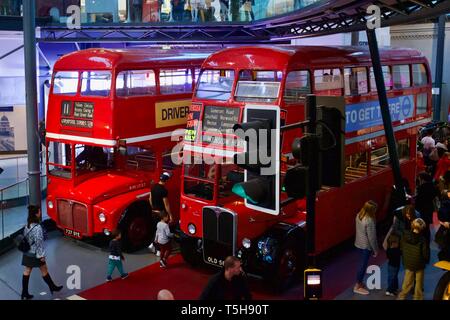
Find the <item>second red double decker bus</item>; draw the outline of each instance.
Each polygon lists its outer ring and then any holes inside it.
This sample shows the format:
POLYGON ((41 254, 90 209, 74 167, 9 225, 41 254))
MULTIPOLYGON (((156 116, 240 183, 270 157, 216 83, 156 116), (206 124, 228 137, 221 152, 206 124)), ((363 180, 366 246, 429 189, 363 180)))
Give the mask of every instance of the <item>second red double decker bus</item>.
MULTIPOLYGON (((304 264, 306 216, 305 200, 300 200, 282 207, 273 215, 249 208, 241 198, 231 192, 242 170, 232 162, 236 150, 223 141, 233 138, 232 124, 244 122, 243 115, 246 108, 272 109, 279 108, 287 125, 305 120, 305 96, 309 94, 344 97, 345 105, 346 128, 345 141, 345 185, 339 188, 323 187, 317 196, 315 224, 315 254, 320 254, 354 235, 354 217, 366 201, 375 200, 380 208, 377 218, 381 221, 386 215, 393 181, 369 51, 365 48, 309 46, 305 47, 246 47, 226 49, 212 55, 204 62, 193 99, 186 135, 184 152, 190 161, 183 166, 181 205, 181 251, 185 260, 193 264, 203 261, 209 264, 222 265, 226 255, 237 255, 243 259, 248 272, 264 276, 278 286, 302 273, 304 264)), ((382 49, 381 61, 397 145, 402 174, 414 189, 416 169, 416 144, 418 128, 431 119, 431 81, 428 63, 420 52, 408 49, 382 49)), ((293 159, 291 146, 294 138, 303 134, 297 131, 284 133, 281 151, 283 159, 293 159)), ((282 164, 279 183, 280 199, 288 198, 281 188, 285 174, 292 161, 282 164)))
MULTIPOLYGON (((157 183, 162 172, 169 171, 175 176, 180 176, 180 167, 172 163, 172 148, 177 141, 171 141, 172 131, 185 127, 195 79, 206 54, 185 54, 147 49, 130 49, 122 50, 90 49, 69 54, 58 60, 55 65, 48 105, 46 135, 48 154, 47 169, 49 179, 47 205, 48 214, 67 235, 76 238, 91 237, 96 234, 108 234, 114 229, 120 227, 123 231, 124 246, 130 252, 150 242, 154 233, 156 217, 152 217, 148 197, 152 184, 157 183)), ((179 181, 174 177, 167 185, 174 221, 178 220, 179 200, 179 181)))

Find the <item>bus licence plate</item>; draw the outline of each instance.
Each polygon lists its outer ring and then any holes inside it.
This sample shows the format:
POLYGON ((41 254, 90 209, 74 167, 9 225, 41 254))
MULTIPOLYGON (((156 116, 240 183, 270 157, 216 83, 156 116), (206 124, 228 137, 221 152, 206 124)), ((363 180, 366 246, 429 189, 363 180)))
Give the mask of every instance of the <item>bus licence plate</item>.
POLYGON ((64 230, 64 234, 67 236, 78 239, 81 239, 82 237, 81 233, 77 231, 71 229, 65 228, 64 230))

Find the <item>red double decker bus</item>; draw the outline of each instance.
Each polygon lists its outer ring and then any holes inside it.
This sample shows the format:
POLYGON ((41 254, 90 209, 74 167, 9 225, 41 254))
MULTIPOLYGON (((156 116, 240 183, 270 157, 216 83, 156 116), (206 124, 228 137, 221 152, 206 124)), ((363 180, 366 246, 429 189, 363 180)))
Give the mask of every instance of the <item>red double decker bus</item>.
MULTIPOLYGON (((164 171, 172 172, 174 176, 180 176, 180 167, 173 164, 171 151, 176 142, 171 140, 172 131, 185 127, 195 79, 206 54, 186 54, 146 49, 108 50, 104 49, 90 49, 69 54, 61 58, 55 63, 47 114, 46 141, 48 153, 47 170, 49 179, 47 205, 48 214, 67 235, 77 238, 91 237, 95 234, 108 234, 117 227, 122 227, 125 249, 132 251, 149 242, 153 236, 155 220, 151 214, 148 197, 152 184, 158 182, 160 174, 164 171)), ((179 197, 179 181, 172 179, 167 184, 174 219, 178 219, 179 197)))
MULTIPOLYGON (((306 216, 305 198, 281 207, 274 214, 269 214, 248 207, 240 197, 231 192, 242 171, 233 161, 233 156, 239 151, 240 145, 223 142, 235 138, 232 130, 233 124, 244 122, 243 116, 245 108, 281 109, 281 120, 287 125, 305 120, 305 96, 312 93, 321 96, 336 96, 345 102, 345 163, 342 169, 345 173, 345 184, 338 188, 323 186, 317 197, 315 223, 315 254, 319 254, 354 236, 354 217, 366 201, 375 200, 381 208, 377 218, 381 220, 386 216, 393 180, 370 56, 367 48, 307 46, 303 47, 246 47, 226 49, 212 55, 204 62, 193 99, 185 139, 184 153, 186 162, 183 167, 180 217, 181 221, 181 251, 185 260, 193 264, 204 262, 220 266, 227 255, 237 255, 243 259, 248 272, 264 276, 279 286, 301 273, 304 265, 306 216)), ((416 169, 416 143, 418 128, 431 120, 431 78, 427 60, 420 52, 408 49, 383 49, 380 53, 384 77, 397 145, 402 174, 414 189, 416 169)), ((300 130, 283 132, 281 147, 281 170, 277 188, 280 202, 288 198, 282 188, 285 171, 297 163, 291 153, 293 139, 304 134, 300 130)))

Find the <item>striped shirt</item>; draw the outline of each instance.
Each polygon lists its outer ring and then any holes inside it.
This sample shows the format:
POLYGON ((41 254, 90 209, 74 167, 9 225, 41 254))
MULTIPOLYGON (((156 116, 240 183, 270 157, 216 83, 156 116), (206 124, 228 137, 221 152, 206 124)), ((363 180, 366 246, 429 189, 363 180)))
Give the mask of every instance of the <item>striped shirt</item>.
POLYGON ((378 252, 378 247, 376 233, 376 226, 375 221, 367 216, 360 220, 357 215, 355 219, 356 225, 355 245, 357 248, 370 250, 374 252, 378 252))

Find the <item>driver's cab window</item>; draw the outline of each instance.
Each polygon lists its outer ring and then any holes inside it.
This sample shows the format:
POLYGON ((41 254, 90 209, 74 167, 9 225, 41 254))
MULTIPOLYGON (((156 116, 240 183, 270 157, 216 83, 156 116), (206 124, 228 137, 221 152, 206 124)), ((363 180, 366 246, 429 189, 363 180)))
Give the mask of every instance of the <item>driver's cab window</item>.
POLYGON ((221 170, 221 174, 219 178, 219 198, 226 198, 234 195, 232 191, 233 186, 237 183, 244 182, 244 170, 240 168, 234 164, 224 164, 220 166, 221 170))
POLYGON ((111 168, 113 164, 114 152, 113 148, 104 148, 100 146, 96 146, 76 144, 75 147, 75 161, 76 165, 77 175, 84 173, 89 172, 99 171, 111 168))
POLYGON ((150 149, 138 148, 140 147, 127 146, 127 165, 128 169, 141 170, 151 171, 156 169, 156 156, 154 151, 150 149))

